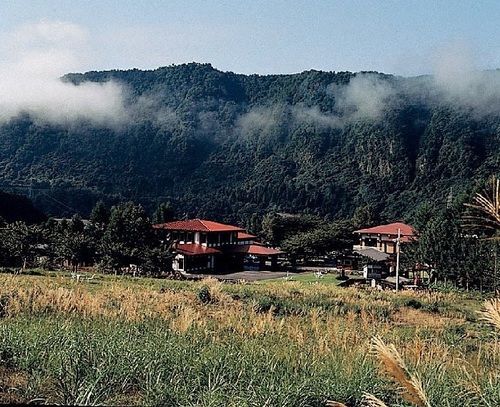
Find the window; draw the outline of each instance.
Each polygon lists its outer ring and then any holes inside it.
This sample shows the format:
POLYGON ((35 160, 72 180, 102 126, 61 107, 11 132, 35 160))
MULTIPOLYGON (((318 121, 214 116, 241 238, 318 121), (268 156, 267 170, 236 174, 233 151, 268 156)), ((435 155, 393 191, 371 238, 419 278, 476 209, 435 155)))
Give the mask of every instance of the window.
POLYGON ((180 270, 184 270, 184 260, 183 258, 179 258, 177 262, 178 262, 178 269, 180 270))
POLYGON ((221 233, 220 236, 221 241, 220 239, 221 244, 228 244, 230 241, 230 234, 228 233, 221 233))
POLYGON ((200 233, 200 244, 203 244, 207 242, 207 237, 206 233, 200 233))
POLYGON ((375 238, 365 238, 364 241, 366 246, 371 247, 376 247, 377 245, 377 239, 375 238))

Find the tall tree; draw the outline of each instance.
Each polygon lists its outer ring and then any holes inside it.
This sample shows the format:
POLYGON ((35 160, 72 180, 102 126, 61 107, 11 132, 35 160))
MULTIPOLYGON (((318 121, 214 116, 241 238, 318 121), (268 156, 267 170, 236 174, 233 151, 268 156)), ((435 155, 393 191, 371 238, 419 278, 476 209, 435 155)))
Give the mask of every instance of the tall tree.
POLYGON ((7 225, 2 230, 2 240, 5 251, 12 260, 13 265, 21 267, 20 272, 24 272, 29 263, 33 263, 33 261, 38 252, 42 234, 41 233, 41 228, 35 225, 27 225, 24 222, 18 221, 7 225))
POLYGON ((378 223, 378 218, 372 205, 364 205, 363 206, 357 207, 355 211, 351 220, 353 227, 357 229, 360 228, 364 228, 373 226, 378 223))
POLYGON ((90 217, 90 222, 98 228, 103 229, 109 221, 110 216, 110 212, 101 199, 96 204, 92 210, 90 217))
POLYGON ((100 246, 100 253, 103 258, 103 266, 112 269, 116 273, 119 269, 132 264, 141 266, 144 261, 144 253, 150 248, 154 241, 154 237, 150 221, 142 206, 129 202, 112 207, 111 212, 110 219, 103 236, 100 246))
POLYGON ((51 242, 53 249, 56 258, 67 262, 71 265, 74 272, 77 272, 80 264, 85 263, 90 263, 94 260, 95 245, 93 237, 90 231, 85 225, 79 215, 75 215, 69 222, 62 222, 53 229, 51 242))
POLYGON ((153 216, 153 222, 156 223, 164 223, 169 222, 175 220, 175 212, 170 202, 165 202, 167 203, 161 203, 156 210, 153 216))

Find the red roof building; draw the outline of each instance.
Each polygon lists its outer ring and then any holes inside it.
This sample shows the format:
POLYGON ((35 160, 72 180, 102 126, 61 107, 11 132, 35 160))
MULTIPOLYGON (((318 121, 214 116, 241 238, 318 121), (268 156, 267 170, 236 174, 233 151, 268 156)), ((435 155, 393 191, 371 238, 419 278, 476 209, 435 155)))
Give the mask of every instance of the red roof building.
POLYGON ((233 247, 230 251, 233 253, 241 253, 253 255, 258 256, 270 256, 277 255, 285 253, 281 251, 276 249, 266 247, 262 245, 258 244, 253 244, 247 245, 238 245, 233 247))
POLYGON ((166 223, 153 225, 154 228, 167 230, 178 231, 207 232, 230 232, 234 231, 239 232, 244 232, 245 230, 239 227, 220 223, 212 221, 199 219, 193 219, 189 220, 184 220, 174 221, 166 223))
POLYGON ((176 251, 185 255, 193 256, 197 255, 218 254, 222 252, 214 248, 208 247, 202 245, 196 244, 174 244, 174 248, 176 251))
POLYGON ((266 260, 271 259, 271 270, 277 266, 277 256, 283 252, 278 250, 266 247, 257 241, 256 236, 247 233, 244 228, 201 219, 192 219, 190 220, 182 220, 153 225, 157 233, 163 233, 170 239, 174 241, 173 249, 175 253, 173 264, 173 269, 182 272, 200 272, 235 271, 242 270, 245 258, 250 255, 259 257, 259 268, 266 268, 266 260))
POLYGON ((257 239, 257 236, 244 232, 238 232, 237 236, 238 240, 249 241, 253 241, 257 239))
POLYGON ((385 253, 392 254, 396 254, 396 242, 399 232, 400 238, 400 243, 406 243, 417 237, 412 226, 399 222, 393 223, 375 226, 354 231, 354 233, 359 235, 360 240, 359 244, 354 246, 354 250, 358 251, 368 248, 373 248, 385 253))

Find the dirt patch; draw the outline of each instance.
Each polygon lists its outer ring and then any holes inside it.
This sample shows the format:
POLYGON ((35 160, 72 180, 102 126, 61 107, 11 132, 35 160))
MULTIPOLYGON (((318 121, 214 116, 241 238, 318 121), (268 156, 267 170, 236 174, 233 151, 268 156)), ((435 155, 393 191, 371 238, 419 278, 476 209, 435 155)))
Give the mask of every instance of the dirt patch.
POLYGON ((26 373, 12 368, 0 365, 0 404, 18 404, 27 402, 22 396, 22 391, 26 388, 28 380, 26 373))

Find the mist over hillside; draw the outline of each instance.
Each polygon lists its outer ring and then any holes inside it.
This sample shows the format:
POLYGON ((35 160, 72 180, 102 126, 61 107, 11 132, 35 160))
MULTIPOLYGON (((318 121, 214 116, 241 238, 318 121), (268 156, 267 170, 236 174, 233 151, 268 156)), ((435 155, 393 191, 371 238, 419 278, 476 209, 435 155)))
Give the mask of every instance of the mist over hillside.
POLYGON ((50 214, 65 215, 78 211, 86 215, 95 201, 101 198, 110 203, 132 199, 152 210, 161 201, 171 201, 180 214, 249 223, 256 216, 272 210, 293 212, 306 211, 337 217, 350 216, 357 207, 370 204, 385 217, 394 219, 408 216, 421 201, 444 202, 451 192, 455 198, 475 188, 500 169, 500 71, 477 72, 460 70, 454 65, 445 65, 432 76, 406 78, 372 72, 355 73, 310 71, 289 75, 243 75, 219 71, 207 64, 193 63, 147 71, 136 70, 95 72, 65 75, 59 83, 62 98, 30 104, 31 98, 24 98, 22 103, 2 101, 0 119, 0 189, 30 188, 36 205, 50 214), (70 96, 65 106, 66 88, 70 96))

